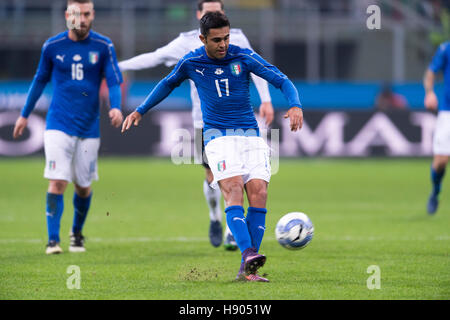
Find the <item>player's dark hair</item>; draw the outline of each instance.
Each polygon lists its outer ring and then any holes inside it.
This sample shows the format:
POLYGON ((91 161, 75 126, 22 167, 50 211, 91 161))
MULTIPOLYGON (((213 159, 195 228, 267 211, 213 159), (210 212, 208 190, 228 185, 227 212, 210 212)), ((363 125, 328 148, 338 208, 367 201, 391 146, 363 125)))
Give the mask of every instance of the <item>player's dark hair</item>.
POLYGON ((200 28, 201 34, 205 37, 209 34, 209 30, 212 29, 227 27, 227 26, 230 27, 230 23, 227 17, 222 13, 217 11, 215 12, 208 12, 201 18, 200 23, 200 28))
POLYGON ((88 3, 93 3, 93 0, 68 0, 67 2, 67 6, 68 5, 75 3, 79 3, 81 4, 88 3))
POLYGON ((197 7, 198 11, 202 11, 203 9, 203 4, 206 3, 213 3, 215 2, 220 3, 222 11, 224 9, 224 5, 222 1, 223 0, 198 0, 197 5, 197 7))

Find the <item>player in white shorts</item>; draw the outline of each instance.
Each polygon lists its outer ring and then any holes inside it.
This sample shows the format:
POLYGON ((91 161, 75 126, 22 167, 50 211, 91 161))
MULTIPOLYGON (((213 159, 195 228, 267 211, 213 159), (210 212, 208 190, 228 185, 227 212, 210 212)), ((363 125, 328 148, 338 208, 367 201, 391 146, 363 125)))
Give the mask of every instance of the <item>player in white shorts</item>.
POLYGON ((98 179, 97 168, 97 156, 100 144, 99 113, 99 90, 101 81, 104 76, 108 86, 111 105, 109 116, 113 126, 118 127, 124 119, 120 110, 121 96, 120 85, 123 80, 118 66, 113 44, 108 38, 91 30, 92 23, 94 19, 94 6, 91 0, 68 0, 67 4, 66 19, 69 25, 74 25, 70 29, 51 38, 44 43, 38 69, 31 85, 25 106, 16 122, 13 134, 15 139, 22 135, 27 125, 27 119, 48 82, 52 81, 53 95, 46 119, 46 130, 44 136, 45 159, 46 163, 44 175, 49 181, 46 198, 46 214, 48 237, 46 254, 61 253, 60 238, 60 223, 64 208, 64 193, 69 182, 73 182, 75 191, 73 197, 74 215, 70 238, 69 252, 85 252, 82 230, 90 207, 92 196, 91 182, 98 179), (78 20, 79 24, 73 22, 78 20))
MULTIPOLYGON (((157 66, 164 63, 167 67, 174 66, 184 55, 204 45, 199 38, 200 30, 196 29, 189 32, 182 33, 175 39, 167 45, 152 52, 143 54, 119 63, 120 71, 136 70, 140 70, 157 66)), ((203 183, 203 191, 209 208, 210 224, 209 235, 212 246, 218 247, 222 242, 222 211, 220 203, 221 197, 221 192, 210 187, 213 180, 213 175, 207 163, 203 161, 206 177, 203 183)), ((198 93, 193 81, 189 79, 191 91, 192 113, 193 123, 195 134, 195 159, 204 159, 201 136, 203 126, 202 113, 198 93)), ((267 82, 263 79, 251 73, 252 79, 256 87, 260 97, 261 103, 259 110, 261 117, 265 118, 266 125, 268 125, 273 121, 274 113, 267 82)), ((223 12, 223 3, 219 0, 199 0, 197 14, 198 21, 207 12, 218 11, 223 12)), ((251 49, 250 43, 241 29, 230 29, 230 43, 245 48, 251 49)), ((236 250, 237 246, 227 225, 224 237, 224 244, 226 249, 231 250, 236 250)))
POLYGON ((440 45, 425 73, 424 80, 425 98, 424 102, 425 106, 428 110, 435 111, 438 109, 438 100, 434 90, 435 77, 438 72, 442 71, 444 75, 444 81, 445 91, 444 98, 439 107, 433 140, 433 159, 431 167, 431 173, 432 191, 429 197, 427 205, 427 210, 429 214, 433 214, 437 211, 439 203, 439 197, 446 167, 450 156, 450 40, 440 45))
POLYGON ((122 132, 129 130, 133 124, 137 127, 144 114, 163 100, 186 79, 192 79, 197 87, 201 103, 204 124, 203 135, 207 158, 214 175, 213 188, 219 184, 227 205, 225 210, 227 223, 241 252, 240 265, 236 280, 267 282, 267 279, 257 274, 258 269, 266 263, 266 256, 259 253, 266 226, 266 208, 268 181, 270 177, 270 169, 268 161, 268 146, 260 136, 260 131, 249 98, 250 73, 254 73, 268 81, 276 88, 280 89, 287 101, 289 108, 284 118, 290 118, 291 131, 297 131, 302 128, 303 114, 297 90, 292 82, 283 73, 252 50, 229 44, 230 34, 230 24, 228 19, 222 12, 207 12, 200 21, 201 39, 204 45, 184 56, 168 76, 161 80, 140 106, 126 118, 122 126, 122 132), (245 193, 247 197, 249 206, 245 216, 244 201, 245 193), (203 69, 203 73, 196 72, 203 69))
POLYGON ((255 130, 248 130, 251 134, 243 135, 225 136, 213 139, 205 146, 205 151, 211 164, 218 164, 211 167, 214 177, 212 184, 213 188, 218 189, 218 181, 237 176, 242 176, 244 184, 253 179, 260 179, 270 183, 271 172, 270 159, 270 150, 264 139, 256 135, 255 130), (240 150, 237 153, 235 149, 240 150))
POLYGON ((44 174, 45 178, 51 180, 62 180, 74 183, 82 188, 88 188, 94 180, 98 180, 97 164, 98 152, 100 145, 100 138, 83 138, 69 135, 62 131, 56 130, 46 130, 44 134, 44 145, 46 164, 44 174))

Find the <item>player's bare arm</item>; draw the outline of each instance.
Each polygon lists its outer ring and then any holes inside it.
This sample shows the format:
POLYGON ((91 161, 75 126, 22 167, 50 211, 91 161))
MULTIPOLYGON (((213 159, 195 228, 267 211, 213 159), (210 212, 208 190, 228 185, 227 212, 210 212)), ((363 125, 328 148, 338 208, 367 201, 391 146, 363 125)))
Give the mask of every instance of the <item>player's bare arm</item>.
POLYGON ((285 119, 289 118, 290 120, 290 125, 291 131, 297 132, 296 131, 301 129, 303 124, 303 113, 301 108, 297 107, 291 107, 287 112, 284 117, 285 119))
POLYGON ((134 124, 134 126, 138 126, 142 118, 142 116, 139 112, 135 111, 128 115, 122 125, 122 130, 121 132, 123 133, 128 130, 129 130, 132 124, 134 124))
POLYGON ((434 90, 435 75, 434 72, 429 69, 425 72, 425 73, 423 82, 425 91, 425 95, 424 104, 427 109, 433 111, 437 110, 438 104, 438 100, 434 90))
POLYGON ((27 118, 20 116, 16 121, 15 126, 13 132, 13 138, 16 139, 22 135, 24 131, 24 130, 27 126, 27 122, 28 122, 27 118))

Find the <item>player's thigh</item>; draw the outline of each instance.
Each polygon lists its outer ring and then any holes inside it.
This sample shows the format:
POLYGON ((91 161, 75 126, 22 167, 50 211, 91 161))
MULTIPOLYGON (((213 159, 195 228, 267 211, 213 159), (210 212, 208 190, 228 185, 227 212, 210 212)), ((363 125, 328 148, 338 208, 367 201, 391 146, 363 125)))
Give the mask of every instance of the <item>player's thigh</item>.
POLYGON ((59 180, 72 181, 71 167, 76 145, 76 138, 68 135, 62 131, 56 130, 46 130, 44 134, 44 143, 45 159, 46 163, 44 173, 44 177, 48 179, 57 181, 59 180))
POLYGON ((76 151, 74 157, 73 165, 72 169, 73 173, 73 180, 76 185, 82 188, 86 188, 90 186, 93 180, 98 180, 98 152, 100 145, 100 138, 87 138, 83 139, 79 139, 77 145, 76 151))
POLYGON ((249 173, 248 172, 243 161, 242 155, 244 152, 243 147, 239 138, 243 137, 229 136, 225 136, 211 140, 206 146, 205 151, 208 159, 209 165, 214 177, 213 183, 211 185, 215 188, 219 181, 233 177, 242 176, 249 173))

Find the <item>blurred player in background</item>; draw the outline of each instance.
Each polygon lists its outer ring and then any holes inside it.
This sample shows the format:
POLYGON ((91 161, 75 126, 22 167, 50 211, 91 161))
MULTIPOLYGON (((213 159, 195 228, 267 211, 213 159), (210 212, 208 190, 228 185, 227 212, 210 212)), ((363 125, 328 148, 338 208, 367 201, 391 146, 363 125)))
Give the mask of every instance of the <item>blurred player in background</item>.
POLYGON ((224 196, 227 206, 225 210, 227 222, 242 254, 241 265, 237 276, 238 280, 267 282, 268 280, 257 274, 257 269, 264 265, 266 257, 258 252, 265 232, 267 189, 271 174, 269 147, 259 133, 259 129, 250 102, 249 81, 251 72, 263 78, 282 91, 288 102, 290 107, 284 118, 290 118, 291 131, 297 131, 302 127, 303 115, 297 91, 292 82, 274 66, 268 63, 252 50, 230 45, 230 23, 224 14, 216 11, 206 13, 200 21, 201 31, 200 37, 204 45, 184 56, 169 75, 160 81, 143 103, 126 118, 122 126, 123 133, 133 125, 137 126, 146 112, 166 98, 170 93, 186 79, 191 79, 197 88, 201 103, 203 123, 203 137, 205 152, 213 174, 212 185, 215 189, 219 186, 224 196), (246 193, 249 204, 246 217, 244 213, 244 189, 246 193))
MULTIPOLYGON (((175 65, 184 55, 204 45, 199 38, 200 30, 196 29, 189 32, 182 33, 175 39, 167 45, 149 53, 142 54, 128 60, 122 61, 119 64, 121 71, 134 70, 139 70, 154 67, 164 63, 167 67, 175 65)), ((208 164, 204 161, 203 154, 202 144, 196 143, 195 145, 196 159, 203 159, 202 163, 205 168, 206 177, 203 186, 203 190, 209 209, 210 222, 209 235, 211 244, 217 248, 222 242, 222 212, 220 203, 221 197, 221 192, 210 187, 213 180, 213 176, 208 164)), ((269 91, 267 82, 254 74, 250 74, 260 96, 261 102, 259 109, 260 116, 265 118, 266 125, 270 125, 274 117, 274 112, 269 91)), ((197 142, 202 131, 203 125, 200 101, 197 90, 192 80, 190 82, 191 90, 192 110, 193 124, 197 142)), ((219 11, 223 13, 223 4, 221 0, 199 0, 197 10, 197 19, 200 20, 206 12, 219 11)), ((230 29, 230 43, 245 48, 251 49, 249 41, 240 29, 230 29)), ((226 249, 231 250, 236 250, 237 246, 227 225, 224 237, 224 244, 226 249)))
POLYGON ((444 76, 445 90, 444 98, 439 108, 433 140, 433 161, 431 167, 431 171, 432 191, 429 197, 427 208, 428 214, 434 214, 438 208, 440 191, 450 153, 450 42, 442 43, 434 56, 428 68, 425 73, 424 80, 425 98, 424 103, 426 108, 433 111, 438 110, 438 100, 434 90, 435 77, 438 72, 442 71, 444 76))
POLYGON ((22 135, 27 125, 27 118, 34 108, 47 83, 52 79, 53 97, 47 114, 44 144, 46 163, 44 177, 50 180, 46 200, 46 214, 48 234, 47 254, 61 253, 60 240, 60 222, 64 207, 63 195, 69 182, 74 182, 75 191, 73 196, 74 216, 70 239, 69 252, 85 252, 82 230, 90 206, 92 195, 91 182, 98 179, 97 168, 98 151, 100 144, 99 115, 99 91, 101 80, 105 76, 109 88, 111 108, 109 112, 111 124, 118 128, 124 119, 120 108, 121 96, 120 86, 122 79, 112 42, 106 37, 91 30, 94 17, 94 6, 92 0, 69 0, 67 10, 65 14, 68 30, 49 39, 44 43, 38 68, 30 88, 25 106, 15 124, 13 135, 15 139, 22 135))

